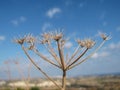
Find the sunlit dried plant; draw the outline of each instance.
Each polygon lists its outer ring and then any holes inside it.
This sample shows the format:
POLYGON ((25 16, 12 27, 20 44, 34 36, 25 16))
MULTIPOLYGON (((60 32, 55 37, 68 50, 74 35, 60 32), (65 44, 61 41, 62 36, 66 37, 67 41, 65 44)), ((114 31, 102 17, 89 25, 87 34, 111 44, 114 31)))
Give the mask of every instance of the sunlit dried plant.
POLYGON ((110 37, 103 33, 100 33, 101 38, 102 36, 103 41, 94 51, 84 58, 82 60, 81 57, 83 57, 89 50, 89 49, 93 48, 96 44, 97 43, 93 40, 89 38, 87 39, 82 40, 78 39, 76 40, 78 44, 78 47, 74 50, 73 54, 69 57, 67 56, 69 55, 64 52, 65 50, 64 46, 67 41, 66 40, 64 37, 64 36, 63 32, 57 31, 54 32, 46 32, 42 34, 41 35, 39 38, 36 38, 30 34, 26 35, 22 38, 15 39, 14 41, 22 46, 22 48, 24 52, 30 61, 35 65, 38 70, 56 85, 59 89, 64 90, 65 90, 66 86, 66 74, 67 74, 66 72, 71 69, 78 65, 87 60, 102 46, 105 42, 106 41, 110 39, 110 37), (33 51, 33 53, 34 53, 47 62, 53 65, 61 70, 62 70, 63 73, 62 78, 62 86, 60 86, 51 78, 34 62, 36 61, 32 59, 29 53, 29 50, 33 51), (55 61, 51 60, 51 58, 49 58, 40 52, 43 50, 38 50, 38 48, 35 44, 36 42, 40 44, 45 46, 45 47, 48 51, 50 55, 54 58, 55 61), (81 49, 83 49, 82 52, 81 51, 80 53, 81 49), (56 48, 57 48, 57 52, 56 53, 56 48), (57 47, 56 46, 53 45, 57 45, 57 47), (53 44, 54 43, 56 44, 53 44), (26 45, 27 44, 29 45, 26 45))

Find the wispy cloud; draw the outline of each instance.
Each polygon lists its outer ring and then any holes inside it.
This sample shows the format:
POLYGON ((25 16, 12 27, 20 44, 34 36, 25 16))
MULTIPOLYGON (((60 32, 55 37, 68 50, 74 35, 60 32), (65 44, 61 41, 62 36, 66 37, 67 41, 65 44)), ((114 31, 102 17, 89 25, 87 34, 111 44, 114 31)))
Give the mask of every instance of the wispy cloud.
POLYGON ((51 28, 53 26, 49 23, 44 23, 42 27, 42 31, 45 31, 51 28))
POLYGON ((95 59, 97 58, 101 58, 109 56, 109 52, 103 52, 105 51, 97 53, 96 53, 91 57, 95 59))
POLYGON ((56 14, 61 13, 61 9, 59 8, 53 8, 49 9, 46 13, 46 16, 50 17, 48 18, 53 18, 56 14))
MULTIPOLYGON (((116 54, 116 50, 119 51, 120 49, 120 41, 116 43, 111 43, 107 45, 108 46, 103 48, 105 49, 102 49, 103 51, 95 53, 95 54, 91 57, 95 59, 101 57, 103 57, 101 58, 106 57, 112 55, 113 52, 114 54, 114 50, 116 54), (112 52, 111 53, 111 51, 112 51, 112 52)), ((119 52, 118 51, 118 53, 119 53, 119 52)))
POLYGON ((26 17, 22 16, 19 18, 20 23, 21 22, 25 22, 26 21, 26 17))
POLYGON ((11 23, 15 26, 21 25, 20 24, 25 22, 27 20, 26 17, 22 16, 21 16, 19 18, 11 20, 11 23))
POLYGON ((120 49, 120 42, 116 43, 113 43, 109 44, 108 48, 111 49, 120 49))
POLYGON ((5 36, 0 36, 0 41, 4 41, 5 40, 5 36))
POLYGON ((72 42, 67 42, 64 47, 68 49, 72 47, 73 46, 72 42))
POLYGON ((108 23, 105 21, 103 22, 103 26, 107 26, 108 23))

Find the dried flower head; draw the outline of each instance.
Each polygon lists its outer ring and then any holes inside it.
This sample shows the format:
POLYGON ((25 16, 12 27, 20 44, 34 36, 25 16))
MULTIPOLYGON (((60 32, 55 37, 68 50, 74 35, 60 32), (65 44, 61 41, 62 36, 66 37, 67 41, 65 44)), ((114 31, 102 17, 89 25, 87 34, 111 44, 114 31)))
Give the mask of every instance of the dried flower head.
POLYGON ((28 50, 32 50, 35 46, 35 42, 37 41, 35 37, 31 34, 27 34, 29 35, 25 35, 25 41, 28 45, 27 48, 28 46, 28 50))
POLYGON ((99 32, 100 35, 103 40, 108 40, 112 38, 105 33, 103 33, 99 32))
POLYGON ((20 38, 18 39, 14 39, 14 42, 20 44, 21 45, 25 42, 25 38, 20 38))
POLYGON ((44 39, 40 39, 40 44, 45 44, 49 42, 49 40, 44 39))
POLYGON ((40 39, 40 43, 43 44, 48 43, 49 45, 52 38, 52 34, 50 32, 46 33, 46 32, 42 34, 41 35, 42 39, 40 39))
POLYGON ((52 34, 53 39, 57 41, 61 39, 63 37, 63 33, 61 32, 56 31, 56 32, 52 34))
POLYGON ((86 39, 84 40, 85 46, 85 47, 89 49, 93 47, 95 45, 95 41, 94 41, 90 39, 86 39))
POLYGON ((46 33, 41 34, 42 38, 46 40, 48 40, 52 37, 51 33, 47 32, 49 33, 44 32, 46 33))
POLYGON ((29 43, 33 43, 31 44, 35 43, 36 39, 32 34, 29 34, 25 36, 25 42, 29 43))
POLYGON ((94 46, 95 42, 93 40, 89 39, 82 40, 78 39, 77 40, 78 44, 82 47, 90 48, 94 46))
POLYGON ((84 40, 83 40, 78 39, 76 40, 81 47, 84 47, 85 45, 85 44, 84 40))

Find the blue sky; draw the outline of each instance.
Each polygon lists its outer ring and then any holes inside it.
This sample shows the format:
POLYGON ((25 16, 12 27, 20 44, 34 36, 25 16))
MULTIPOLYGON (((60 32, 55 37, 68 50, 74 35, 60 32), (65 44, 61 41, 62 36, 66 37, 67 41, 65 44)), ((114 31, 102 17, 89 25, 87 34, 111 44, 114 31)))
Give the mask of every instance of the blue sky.
MULTIPOLYGON (((97 34, 100 30, 101 31, 112 35, 112 39, 107 42, 102 48, 101 50, 94 55, 91 59, 72 70, 76 73, 68 72, 68 76, 83 75, 97 74, 106 73, 113 73, 120 72, 120 40, 120 8, 120 0, 0 0, 0 78, 5 78, 4 76, 4 72, 3 67, 5 67, 4 62, 7 60, 12 59, 18 57, 26 58, 21 49, 18 45, 12 42, 13 37, 23 36, 24 34, 31 33, 34 35, 38 35, 43 32, 45 31, 49 31, 57 29, 64 29, 65 35, 71 39, 73 39, 67 44, 74 47, 73 38, 79 38, 77 37, 83 38, 88 37, 97 38, 99 44, 99 41, 97 34)), ((44 69, 48 71, 49 65, 47 65, 44 69)), ((56 71, 55 75, 60 75, 59 71, 56 71)), ((49 70, 51 75, 53 74, 52 70, 49 70)), ((45 64, 44 62, 43 65, 45 64)))

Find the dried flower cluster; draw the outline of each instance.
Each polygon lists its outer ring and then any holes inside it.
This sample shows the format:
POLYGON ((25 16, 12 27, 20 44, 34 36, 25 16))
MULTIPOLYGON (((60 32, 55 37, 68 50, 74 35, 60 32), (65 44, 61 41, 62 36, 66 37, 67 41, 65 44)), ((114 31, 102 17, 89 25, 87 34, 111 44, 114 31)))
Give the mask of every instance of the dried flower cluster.
POLYGON ((30 50, 34 48, 35 46, 36 38, 31 34, 27 34, 29 35, 25 35, 24 37, 18 39, 14 39, 14 42, 19 43, 17 44, 24 45, 22 44, 27 43, 29 45, 28 48, 30 50))
POLYGON ((21 38, 17 39, 14 39, 14 43, 15 42, 21 45, 24 43, 25 39, 26 38, 21 38))
POLYGON ((40 43, 43 44, 47 43, 50 44, 51 38, 52 37, 51 33, 45 33, 47 32, 44 33, 41 35, 42 39, 40 39, 40 43))
POLYGON ((42 34, 41 33, 40 43, 43 44, 47 44, 45 43, 50 44, 51 40, 55 40, 56 41, 60 40, 63 36, 63 33, 61 32, 56 32, 58 31, 54 32, 50 32, 46 33, 46 32, 42 34))
POLYGON ((103 40, 110 40, 111 38, 111 36, 109 36, 105 33, 103 33, 99 32, 100 35, 103 40))
POLYGON ((63 33, 61 32, 55 32, 57 33, 53 33, 53 39, 57 41, 61 39, 63 37, 63 33))
POLYGON ((92 39, 87 39, 83 40, 77 39, 78 44, 82 47, 84 47, 88 48, 88 49, 93 47, 95 45, 95 41, 91 40, 92 39))
POLYGON ((86 56, 87 57, 81 60, 81 56, 82 58, 86 53, 87 52, 97 43, 95 41, 89 38, 87 39, 82 40, 78 39, 76 40, 79 45, 79 47, 75 49, 74 53, 72 54, 71 55, 69 59, 68 55, 69 54, 64 52, 64 48, 63 48, 66 42, 66 39, 63 38, 63 32, 55 31, 57 32, 46 32, 42 34, 41 35, 39 38, 35 38, 32 34, 25 35, 23 38, 15 39, 14 41, 19 44, 22 45, 22 48, 24 52, 28 58, 39 70, 40 71, 59 88, 62 90, 65 90, 66 84, 66 74, 67 70, 69 70, 85 61, 91 57, 104 43, 106 41, 110 39, 110 37, 105 34, 101 33, 100 34, 100 35, 103 40, 103 41, 90 55, 86 56), (62 70, 63 74, 62 81, 62 87, 58 85, 43 71, 34 61, 29 54, 30 53, 26 50, 32 50, 33 52, 34 53, 47 62, 57 67, 61 70, 62 70), (54 60, 50 60, 52 59, 47 57, 38 50, 37 47, 35 49, 35 44, 36 42, 41 44, 42 46, 44 43, 45 48, 47 49, 49 53, 53 58, 54 60), (81 52, 79 51, 82 49, 79 49, 84 47, 85 49, 81 52), (24 43, 27 43, 28 45, 28 47, 25 47, 24 43), (56 44, 51 43, 53 40, 55 43, 56 44), (57 45, 57 47, 56 47, 52 45, 57 45), (57 53, 56 51, 57 49, 57 53), (55 60, 55 62, 53 61, 55 60))

